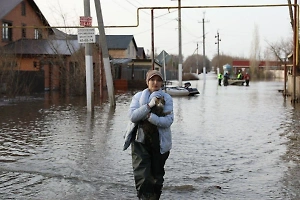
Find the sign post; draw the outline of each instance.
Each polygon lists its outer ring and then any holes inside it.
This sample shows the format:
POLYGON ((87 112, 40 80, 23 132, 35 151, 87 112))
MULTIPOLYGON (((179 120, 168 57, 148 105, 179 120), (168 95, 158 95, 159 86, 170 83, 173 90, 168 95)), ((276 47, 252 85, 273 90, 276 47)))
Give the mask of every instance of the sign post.
POLYGON ((85 28, 79 28, 78 31, 78 42, 81 43, 85 43, 85 55, 86 75, 86 86, 87 106, 87 111, 91 113, 93 106, 93 99, 92 99, 94 91, 93 70, 93 66, 92 47, 92 43, 95 43, 95 29, 91 28, 92 24, 92 17, 90 17, 90 9, 89 0, 85 0, 84 3, 85 16, 81 16, 80 19, 80 25, 84 27, 85 28))
POLYGON ((80 16, 80 26, 89 27, 93 26, 92 25, 92 17, 86 16, 80 16))
POLYGON ((93 28, 78 28, 78 43, 95 43, 96 39, 95 41, 95 29, 93 28))

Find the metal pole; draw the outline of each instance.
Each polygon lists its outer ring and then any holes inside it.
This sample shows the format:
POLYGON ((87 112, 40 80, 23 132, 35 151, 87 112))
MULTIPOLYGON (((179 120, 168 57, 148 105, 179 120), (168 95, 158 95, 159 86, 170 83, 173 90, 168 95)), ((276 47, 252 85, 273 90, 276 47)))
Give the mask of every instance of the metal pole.
POLYGON ((287 55, 285 55, 284 70, 284 88, 283 95, 286 96, 286 88, 287 74, 287 55))
POLYGON ((205 59, 205 22, 203 17, 202 21, 203 25, 203 79, 205 82, 206 78, 206 69, 205 62, 206 64, 205 59))
POLYGON ((152 69, 153 71, 155 67, 154 66, 154 11, 152 8, 151 13, 151 36, 152 50, 152 54, 151 58, 152 64, 152 69))
POLYGON ((179 86, 182 86, 182 42, 181 37, 182 39, 181 30, 181 0, 178 0, 178 29, 179 45, 179 55, 178 72, 178 76, 179 86))
MULTIPOLYGON (((296 69, 299 67, 299 6, 297 2, 297 0, 295 0, 296 14, 295 13, 296 19, 295 17, 296 25, 296 42, 297 40, 296 47, 296 61, 295 78, 296 76, 297 78, 297 74, 298 74, 296 69)), ((298 98, 296 95, 296 99, 298 103, 298 98)), ((295 87, 296 85, 296 78, 295 79, 295 87)), ((296 91, 296 88, 295 89, 296 91)), ((298 95, 299 97, 299 94, 298 95)))
POLYGON ((297 25, 298 21, 297 10, 297 0, 295 0, 294 3, 294 34, 294 47, 293 64, 293 93, 292 102, 295 102, 296 100, 296 74, 297 60, 298 56, 297 55, 298 53, 297 48, 299 41, 297 40, 298 36, 297 38, 298 31, 297 30, 298 26, 297 25))
POLYGON ((163 68, 164 72, 164 80, 166 83, 166 68, 165 55, 165 51, 163 51, 163 66, 164 70, 163 68))
MULTIPOLYGON (((87 111, 90 112, 92 111, 93 104, 92 100, 93 94, 93 65, 92 48, 92 44, 90 43, 86 43, 85 46, 85 55, 86 73, 86 88, 87 106, 87 111)), ((90 0, 84 0, 84 16, 89 17, 90 17, 90 0)))
POLYGON ((197 77, 199 73, 199 69, 198 58, 198 41, 197 43, 197 54, 196 59, 197 73, 197 77))
POLYGON ((163 63, 164 77, 164 88, 166 92, 167 79, 166 76, 166 65, 165 56, 165 52, 163 49, 163 63))

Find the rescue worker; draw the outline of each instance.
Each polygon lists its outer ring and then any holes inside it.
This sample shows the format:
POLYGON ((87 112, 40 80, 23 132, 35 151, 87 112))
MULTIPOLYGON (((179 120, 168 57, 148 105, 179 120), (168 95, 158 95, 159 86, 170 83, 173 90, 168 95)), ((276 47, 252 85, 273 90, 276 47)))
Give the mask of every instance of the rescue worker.
POLYGON ((238 81, 239 80, 242 80, 243 76, 242 78, 242 74, 240 70, 237 76, 238 81))
POLYGON ((221 71, 218 75, 218 81, 220 87, 221 85, 221 81, 222 83, 223 75, 221 71))
POLYGON ((223 85, 225 86, 229 85, 228 84, 229 75, 227 71, 224 76, 223 85))
POLYGON ((244 77, 246 84, 246 86, 249 86, 250 78, 250 76, 247 71, 244 77))

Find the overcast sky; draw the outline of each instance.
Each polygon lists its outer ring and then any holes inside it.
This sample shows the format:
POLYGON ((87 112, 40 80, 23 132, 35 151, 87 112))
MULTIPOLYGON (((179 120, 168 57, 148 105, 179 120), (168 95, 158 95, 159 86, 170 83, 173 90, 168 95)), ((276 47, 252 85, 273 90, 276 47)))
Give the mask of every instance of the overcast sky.
MULTIPOLYGON (((197 54, 197 43, 198 45, 198 54, 203 54, 203 25, 202 21, 204 18, 205 40, 205 54, 210 60, 218 52, 216 36, 218 31, 221 40, 219 44, 219 53, 234 56, 249 57, 251 50, 251 42, 253 44, 255 28, 260 39, 260 46, 262 53, 270 43, 274 43, 283 39, 288 39, 292 38, 292 30, 291 28, 288 7, 261 7, 259 8, 193 8, 181 9, 182 31, 182 53, 185 59, 188 55, 197 54)), ((137 8, 144 7, 178 7, 178 1, 172 0, 100 0, 101 4, 104 22, 104 26, 137 25, 137 8)), ((171 54, 178 54, 179 45, 178 28, 178 9, 154 9, 154 39, 155 37, 154 45, 158 54, 163 50, 171 54)), ((48 21, 52 26, 75 26, 79 25, 79 16, 84 16, 84 0, 34 0, 48 21)), ((151 9, 144 9, 139 11, 139 26, 135 28, 105 28, 105 34, 134 35, 138 47, 144 47, 146 53, 151 51, 151 9)), ((242 5, 252 5, 256 4, 263 5, 287 4, 287 0, 181 0, 181 6, 205 6, 242 5)), ((94 0, 90 0, 91 4, 91 15, 93 18, 93 25, 97 26, 97 21, 95 10, 94 0)), ((67 30, 76 34, 77 34, 77 29, 67 30)))

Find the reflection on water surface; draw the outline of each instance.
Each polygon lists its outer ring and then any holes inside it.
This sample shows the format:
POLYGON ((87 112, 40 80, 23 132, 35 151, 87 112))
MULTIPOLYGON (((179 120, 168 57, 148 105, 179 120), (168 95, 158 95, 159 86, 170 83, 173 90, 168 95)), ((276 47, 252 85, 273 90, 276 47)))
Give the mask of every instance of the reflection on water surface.
MULTIPOLYGON (((174 97, 174 108, 175 120, 172 126, 173 138, 173 148, 166 164, 165 184, 162 199, 300 199, 298 176, 300 171, 299 155, 298 151, 300 147, 299 132, 300 104, 292 105, 289 100, 284 99, 277 89, 282 89, 283 83, 279 81, 250 82, 250 87, 228 86, 218 86, 216 78, 208 75, 207 80, 192 81, 193 87, 197 87, 201 94, 194 97, 174 97)), ((86 97, 65 99, 60 99, 53 96, 18 102, 0 104, 0 199, 136 199, 131 163, 130 150, 122 151, 124 130, 127 122, 127 110, 134 91, 116 94, 117 106, 115 110, 111 110, 106 102, 96 104, 93 114, 86 113, 86 97)))

